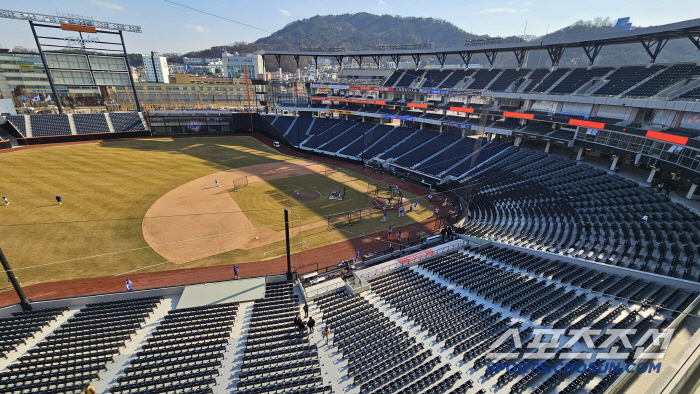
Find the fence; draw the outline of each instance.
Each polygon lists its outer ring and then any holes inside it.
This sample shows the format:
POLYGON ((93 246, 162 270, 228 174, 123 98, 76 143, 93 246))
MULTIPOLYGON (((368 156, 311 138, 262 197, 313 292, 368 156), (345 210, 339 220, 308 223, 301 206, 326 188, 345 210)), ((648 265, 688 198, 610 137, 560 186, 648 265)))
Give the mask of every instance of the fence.
POLYGON ((338 228, 360 223, 362 219, 362 215, 368 215, 373 212, 373 208, 365 208, 356 210, 343 212, 327 216, 327 228, 329 232, 334 228, 338 228))
POLYGON ((306 294, 306 297, 310 300, 324 294, 345 286, 345 282, 341 280, 337 280, 326 285, 320 286, 315 286, 312 288, 308 288, 305 290, 306 294))
POLYGON ((460 240, 453 241, 446 244, 439 245, 432 248, 437 254, 446 253, 462 248, 466 246, 466 242, 465 241, 460 239, 460 240))
POLYGON ((238 191, 238 190, 248 186, 248 180, 247 176, 242 176, 244 177, 237 178, 233 180, 233 191, 238 191))

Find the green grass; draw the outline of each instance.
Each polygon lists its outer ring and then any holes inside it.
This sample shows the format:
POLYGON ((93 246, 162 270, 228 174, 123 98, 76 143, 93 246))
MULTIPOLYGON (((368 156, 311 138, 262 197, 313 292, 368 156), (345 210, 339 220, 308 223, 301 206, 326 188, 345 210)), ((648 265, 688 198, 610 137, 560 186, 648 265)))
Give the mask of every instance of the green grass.
MULTIPOLYGON (((372 198, 368 194, 358 191, 330 177, 319 174, 310 174, 295 177, 278 179, 265 182, 254 183, 236 192, 230 192, 233 198, 242 210, 249 211, 246 215, 256 227, 267 226, 280 222, 280 218, 270 214, 271 209, 280 212, 286 207, 293 209, 294 213, 301 221, 302 225, 324 220, 326 216, 334 213, 361 209, 371 206, 372 198), (294 195, 297 191, 317 191, 321 197, 314 201, 295 200, 294 195), (332 191, 336 192, 346 187, 346 198, 342 201, 327 199, 332 191)), ((275 231, 281 231, 284 227, 274 226, 275 231)))
MULTIPOLYGON (((10 206, 0 205, 0 246, 23 284, 115 275, 136 271, 145 272, 224 264, 231 264, 233 258, 243 261, 258 260, 280 256, 284 250, 270 251, 283 245, 279 243, 247 251, 237 250, 182 265, 161 264, 166 260, 149 248, 142 235, 142 219, 149 207, 167 192, 187 182, 221 170, 297 159, 283 155, 252 138, 240 136, 142 140, 43 147, 0 154, 0 166, 3 170, 0 194, 9 198, 10 206), (56 194, 63 196, 63 206, 56 205, 56 194)), ((349 200, 328 205, 328 192, 322 192, 322 199, 307 206, 292 198, 294 212, 306 222, 312 222, 335 209, 364 204, 366 195, 348 187, 349 200)), ((344 240, 356 235, 340 231, 327 232, 325 228, 311 230, 295 237, 306 241, 310 248, 344 240)), ((296 187, 293 180, 281 179, 273 182, 269 204, 275 196, 291 200, 288 193, 296 187)), ((353 228, 367 233, 385 228, 378 220, 353 228)), ((419 220, 430 215, 426 209, 405 220, 419 220)), ((374 182, 360 174, 347 173, 358 182, 374 182)), ((299 177, 301 182, 322 183, 310 175, 299 177)), ((338 182, 319 176, 329 183, 324 188, 336 189, 338 182)), ((259 184, 253 184, 239 193, 242 197, 259 184)), ((253 217, 254 223, 265 218, 253 217)))

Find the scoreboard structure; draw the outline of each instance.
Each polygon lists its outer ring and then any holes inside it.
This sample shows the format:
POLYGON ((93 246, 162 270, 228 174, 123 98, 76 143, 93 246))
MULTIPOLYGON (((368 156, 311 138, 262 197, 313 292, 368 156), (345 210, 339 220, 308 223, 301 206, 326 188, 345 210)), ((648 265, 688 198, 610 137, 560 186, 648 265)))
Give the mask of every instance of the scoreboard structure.
POLYGON ((141 27, 116 23, 95 21, 88 17, 71 15, 61 15, 55 16, 4 10, 0 10, 0 18, 24 20, 28 21, 40 55, 58 111, 63 114, 63 108, 57 86, 92 86, 96 87, 115 86, 131 86, 137 111, 141 110, 128 58, 123 36, 123 32, 141 33, 141 27))

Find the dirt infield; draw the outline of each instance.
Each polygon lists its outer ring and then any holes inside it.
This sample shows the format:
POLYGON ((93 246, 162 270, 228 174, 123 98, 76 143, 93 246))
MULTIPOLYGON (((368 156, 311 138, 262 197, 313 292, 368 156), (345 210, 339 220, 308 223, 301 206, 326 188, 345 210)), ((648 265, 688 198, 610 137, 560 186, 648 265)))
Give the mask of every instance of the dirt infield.
MULTIPOLYGON (((175 188, 158 199, 149 209, 143 219, 142 228, 144 238, 153 249, 166 259, 177 264, 181 264, 237 249, 250 249, 284 239, 284 233, 268 228, 256 228, 227 191, 233 187, 233 180, 247 175, 249 184, 277 179, 324 172, 325 166, 299 160, 282 163, 269 163, 250 166, 218 172, 199 178, 175 188), (215 186, 215 180, 218 180, 220 187, 215 186)), ((304 226, 302 230, 310 229, 326 225, 325 221, 304 226)))

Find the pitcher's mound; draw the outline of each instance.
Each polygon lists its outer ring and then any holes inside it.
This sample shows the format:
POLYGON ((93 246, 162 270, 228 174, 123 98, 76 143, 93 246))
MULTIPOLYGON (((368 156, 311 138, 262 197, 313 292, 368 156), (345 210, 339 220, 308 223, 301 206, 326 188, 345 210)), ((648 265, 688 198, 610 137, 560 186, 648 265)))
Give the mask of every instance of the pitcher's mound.
POLYGON ((299 191, 295 192, 294 197, 295 199, 303 201, 312 201, 316 200, 320 197, 320 193, 315 191, 306 190, 304 191, 299 191))

